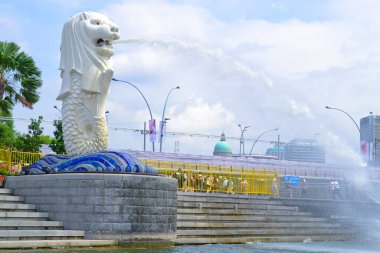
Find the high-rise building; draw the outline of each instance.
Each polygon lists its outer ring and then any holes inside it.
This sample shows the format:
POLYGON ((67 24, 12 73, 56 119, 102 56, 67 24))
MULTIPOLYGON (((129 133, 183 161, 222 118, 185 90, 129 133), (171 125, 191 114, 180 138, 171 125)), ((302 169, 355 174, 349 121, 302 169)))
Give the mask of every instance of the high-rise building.
POLYGON ((295 161, 310 162, 325 163, 325 152, 324 147, 320 144, 314 139, 294 139, 289 143, 285 145, 284 154, 284 160, 295 161))
POLYGON ((372 115, 360 119, 360 147, 361 153, 363 160, 367 162, 368 165, 375 166, 380 166, 380 116, 376 116, 371 114, 372 115))

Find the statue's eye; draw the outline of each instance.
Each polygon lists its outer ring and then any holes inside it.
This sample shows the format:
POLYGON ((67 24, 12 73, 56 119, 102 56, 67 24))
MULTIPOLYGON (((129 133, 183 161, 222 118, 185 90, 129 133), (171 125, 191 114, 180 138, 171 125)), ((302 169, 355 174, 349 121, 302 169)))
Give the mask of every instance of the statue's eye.
POLYGON ((91 24, 97 25, 101 25, 102 21, 101 23, 101 20, 95 20, 97 19, 89 21, 91 22, 91 24))

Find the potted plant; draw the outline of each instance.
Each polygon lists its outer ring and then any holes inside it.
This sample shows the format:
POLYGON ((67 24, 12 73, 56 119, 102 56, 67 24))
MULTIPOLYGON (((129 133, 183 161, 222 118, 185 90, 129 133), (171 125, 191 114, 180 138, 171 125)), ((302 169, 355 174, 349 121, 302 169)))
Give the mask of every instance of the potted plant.
POLYGON ((6 176, 8 176, 12 174, 10 173, 4 168, 0 168, 0 186, 3 186, 5 181, 6 176))

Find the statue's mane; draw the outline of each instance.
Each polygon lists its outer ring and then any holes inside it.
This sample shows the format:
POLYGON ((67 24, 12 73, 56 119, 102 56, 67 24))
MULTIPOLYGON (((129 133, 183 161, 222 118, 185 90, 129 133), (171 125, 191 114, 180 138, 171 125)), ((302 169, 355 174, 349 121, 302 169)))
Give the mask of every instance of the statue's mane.
MULTIPOLYGON (((57 99, 62 99, 70 94, 71 84, 71 74, 73 70, 84 76, 88 76, 90 75, 97 76, 100 74, 94 72, 103 72, 109 68, 110 62, 109 57, 103 57, 96 53, 94 49, 88 44, 89 42, 86 36, 83 25, 81 25, 81 21, 88 20, 92 18, 95 14, 100 15, 92 12, 81 12, 71 17, 69 21, 66 22, 63 28, 61 42, 61 57, 60 66, 62 81, 62 85, 60 93, 57 99)), ((85 89, 91 92, 99 92, 96 88, 87 87, 85 89)), ((87 84, 85 79, 82 82, 82 88, 91 84, 87 84)), ((91 80, 90 76, 87 81, 91 80)))

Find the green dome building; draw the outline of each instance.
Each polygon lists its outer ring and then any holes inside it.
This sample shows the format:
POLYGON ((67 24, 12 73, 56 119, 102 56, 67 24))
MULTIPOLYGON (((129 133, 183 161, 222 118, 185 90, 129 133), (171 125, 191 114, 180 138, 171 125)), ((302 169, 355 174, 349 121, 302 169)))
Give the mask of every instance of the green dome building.
POLYGON ((215 145, 213 155, 216 156, 232 156, 232 150, 230 145, 226 140, 224 132, 223 132, 221 136, 221 140, 215 145))

